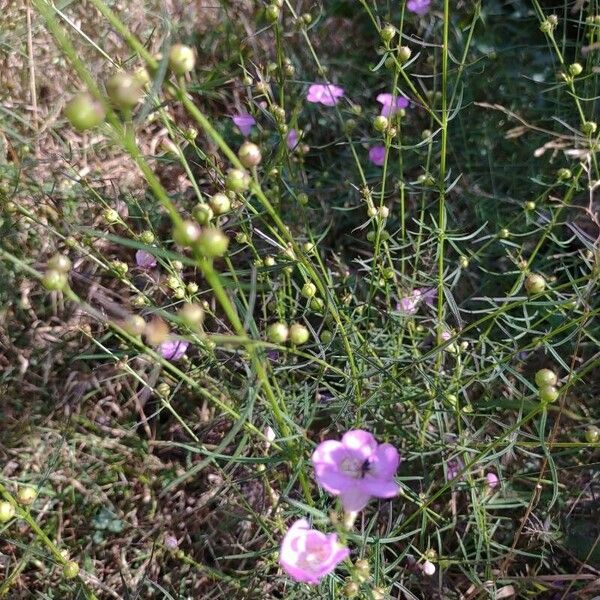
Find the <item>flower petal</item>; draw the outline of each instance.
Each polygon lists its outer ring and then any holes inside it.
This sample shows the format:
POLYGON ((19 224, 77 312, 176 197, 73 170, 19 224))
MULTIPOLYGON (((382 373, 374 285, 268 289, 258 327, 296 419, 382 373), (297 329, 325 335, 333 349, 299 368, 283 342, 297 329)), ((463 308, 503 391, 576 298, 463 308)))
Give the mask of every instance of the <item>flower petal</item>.
POLYGON ((356 485, 339 495, 343 507, 346 512, 357 512, 363 509, 367 504, 371 496, 370 493, 358 486, 360 485, 356 485))
POLYGON ((349 431, 342 436, 342 444, 347 448, 351 450, 354 455, 363 459, 370 458, 375 452, 377 448, 377 443, 372 434, 363 430, 358 429, 349 431))
POLYGON ((377 479, 389 479, 394 476, 400 463, 400 455, 395 447, 388 443, 383 443, 377 447, 374 458, 372 457, 369 469, 370 474, 377 479))
POLYGON ((394 497, 399 493, 400 487, 396 482, 390 479, 390 480, 377 479, 369 476, 366 476, 362 482, 362 490, 372 496, 379 498, 390 498, 394 497))

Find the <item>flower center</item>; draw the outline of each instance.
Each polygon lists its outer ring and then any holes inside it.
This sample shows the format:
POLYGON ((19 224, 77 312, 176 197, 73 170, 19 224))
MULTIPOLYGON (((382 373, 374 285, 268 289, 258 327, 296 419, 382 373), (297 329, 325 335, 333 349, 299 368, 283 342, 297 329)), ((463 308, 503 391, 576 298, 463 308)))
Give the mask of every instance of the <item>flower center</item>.
POLYGON ((321 565, 329 558, 329 549, 326 545, 321 547, 308 550, 298 558, 298 564, 302 569, 312 570, 321 565))
POLYGON ((358 459, 354 458, 345 458, 340 465, 340 470, 345 474, 353 478, 359 479, 364 477, 368 470, 369 466, 368 460, 362 461, 358 459))

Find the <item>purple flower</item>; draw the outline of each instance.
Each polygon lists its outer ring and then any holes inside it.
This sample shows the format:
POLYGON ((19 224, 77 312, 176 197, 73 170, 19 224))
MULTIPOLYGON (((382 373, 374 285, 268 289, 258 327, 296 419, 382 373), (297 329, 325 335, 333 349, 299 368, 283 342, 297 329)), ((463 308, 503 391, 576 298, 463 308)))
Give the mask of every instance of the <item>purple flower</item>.
POLYGON ((399 300, 396 308, 398 311, 407 315, 412 315, 416 313, 419 305, 423 300, 428 306, 432 306, 437 295, 437 291, 436 288, 420 288, 411 292, 399 300))
POLYGON ((404 109, 408 107, 409 102, 407 98, 403 96, 398 96, 394 99, 393 95, 389 93, 382 93, 377 96, 377 100, 382 106, 380 115, 387 117, 391 117, 401 109, 404 109))
POLYGON ((320 103, 326 106, 333 106, 337 104, 339 100, 344 94, 344 89, 338 86, 330 84, 312 84, 309 88, 306 98, 308 102, 315 103, 320 103))
POLYGON ((418 15, 424 15, 430 9, 431 0, 408 0, 407 5, 406 4, 408 10, 418 15))
POLYGON ((460 472, 464 469, 464 465, 463 461, 459 458, 451 459, 447 462, 447 480, 451 481, 457 478, 460 472))
POLYGON ((385 152, 386 154, 385 146, 381 145, 370 147, 369 152, 369 160, 377 166, 382 166, 385 161, 385 152))
POLYGON ((491 490, 499 486, 499 479, 497 475, 493 472, 488 472, 486 475, 486 483, 487 487, 491 490))
POLYGON ((286 140, 287 146, 289 150, 294 150, 298 144, 299 139, 298 137, 298 133, 296 129, 290 129, 287 135, 286 140))
POLYGON ((252 127, 256 124, 256 120, 250 114, 246 113, 241 113, 231 116, 233 121, 243 135, 247 136, 251 133, 252 127))
POLYGON ((364 508, 371 497, 390 498, 398 494, 399 486, 393 479, 400 462, 400 456, 395 447, 388 443, 378 444, 372 434, 363 430, 352 430, 344 434, 341 441, 327 440, 318 445, 312 456, 316 479, 320 486, 332 494, 340 497, 345 512, 357 512, 364 508))
POLYGON ((157 266, 157 259, 153 255, 146 251, 142 250, 137 250, 135 256, 137 266, 141 268, 148 269, 153 268, 157 266))
POLYGON ((158 347, 158 351, 161 356, 167 360, 174 361, 181 359, 185 354, 189 345, 188 341, 182 340, 168 340, 161 343, 158 347))
POLYGON ((317 530, 311 529, 306 519, 300 519, 293 524, 285 535, 281 545, 279 561, 284 571, 296 581, 311 584, 318 584, 321 579, 333 571, 339 563, 347 558, 350 553, 349 549, 338 542, 336 534, 325 534, 317 530))

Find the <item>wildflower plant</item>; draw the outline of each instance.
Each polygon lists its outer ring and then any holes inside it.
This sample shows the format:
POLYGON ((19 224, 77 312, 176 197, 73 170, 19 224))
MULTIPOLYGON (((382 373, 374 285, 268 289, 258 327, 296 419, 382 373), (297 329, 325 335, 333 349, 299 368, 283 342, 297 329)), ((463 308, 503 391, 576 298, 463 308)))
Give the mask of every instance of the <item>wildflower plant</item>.
POLYGON ((560 2, 551 10, 536 0, 453 2, 447 0, 218 2, 197 10, 196 3, 120 5, 99 0, 59 7, 46 0, 32 0, 3 36, 3 89, 16 96, 2 107, 0 287, 0 390, 6 402, 0 511, 6 577, 0 583, 0 599, 22 590, 65 597, 341 598, 589 596, 598 565, 595 508, 599 430, 598 280, 599 264, 597 81, 600 23, 596 3, 560 2), (111 514, 120 526, 89 534, 97 514, 111 514))

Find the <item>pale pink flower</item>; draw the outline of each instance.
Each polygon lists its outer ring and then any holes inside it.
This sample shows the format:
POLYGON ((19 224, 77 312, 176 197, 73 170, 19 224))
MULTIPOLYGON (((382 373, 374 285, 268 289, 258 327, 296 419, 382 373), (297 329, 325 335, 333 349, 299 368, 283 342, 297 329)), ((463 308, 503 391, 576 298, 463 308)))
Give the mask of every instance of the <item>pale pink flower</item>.
POLYGON ((231 116, 231 118, 240 131, 244 136, 248 136, 251 133, 252 127, 256 124, 256 120, 250 114, 246 113, 239 113, 231 116))
POLYGON ((298 133, 296 129, 290 129, 287 135, 286 139, 286 143, 289 150, 294 150, 298 144, 299 140, 298 133))
POLYGON ((489 489, 493 489, 499 486, 500 481, 499 480, 498 476, 493 472, 488 472, 486 475, 486 484, 489 489))
POLYGON ((306 519, 300 519, 293 524, 285 535, 281 545, 279 561, 284 571, 296 581, 311 584, 318 584, 321 579, 333 571, 339 563, 347 558, 350 553, 349 549, 338 542, 336 534, 325 534, 317 530, 311 529, 306 519))
POLYGON ((399 493, 399 485, 393 480, 400 462, 400 456, 395 447, 388 443, 378 444, 372 434, 363 430, 352 430, 344 434, 341 441, 327 440, 318 445, 312 456, 316 479, 320 486, 332 494, 340 497, 344 510, 351 513, 362 510, 367 504, 371 497, 384 498, 392 498, 399 493))
POLYGON ((135 256, 136 263, 138 267, 146 269, 153 268, 157 266, 157 260, 155 256, 146 251, 142 250, 137 250, 135 256))
POLYGON ((377 96, 377 100, 382 106, 380 115, 387 117, 391 117, 401 109, 407 108, 409 103, 408 99, 403 96, 398 96, 394 99, 393 95, 389 93, 382 93, 377 96))
POLYGON ((405 296, 398 301, 396 308, 399 312, 408 315, 412 315, 416 313, 421 302, 425 302, 428 306, 432 306, 437 295, 437 290, 434 288, 422 288, 420 289, 416 289, 405 296))
POLYGON ((385 146, 381 145, 370 147, 369 152, 369 160, 377 166, 383 166, 385 159, 385 146))
POLYGON ((167 360, 174 361, 181 359, 185 354, 188 348, 189 344, 186 340, 177 340, 173 339, 161 343, 158 347, 158 351, 161 356, 167 360))
POLYGON ((431 0, 408 0, 406 7, 409 11, 419 15, 424 15, 430 9, 431 0))
POLYGON ((430 576, 434 575, 436 571, 436 567, 435 566, 432 562, 427 560, 423 563, 422 568, 424 574, 430 576))
POLYGON ((337 104, 339 100, 344 94, 344 89, 338 86, 330 84, 312 84, 309 88, 306 98, 308 102, 315 103, 320 103, 326 106, 333 106, 337 104))

